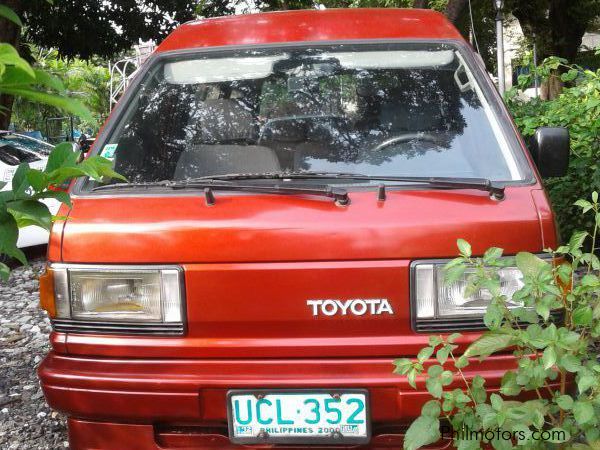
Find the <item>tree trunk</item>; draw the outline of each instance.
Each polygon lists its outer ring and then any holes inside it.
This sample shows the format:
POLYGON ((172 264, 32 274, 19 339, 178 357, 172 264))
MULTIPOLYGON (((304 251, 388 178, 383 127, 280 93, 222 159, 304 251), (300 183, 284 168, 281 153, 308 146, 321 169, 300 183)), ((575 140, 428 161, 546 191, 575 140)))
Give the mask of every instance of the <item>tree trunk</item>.
POLYGON ((564 85, 560 77, 560 71, 555 71, 557 72, 551 74, 548 79, 543 81, 540 87, 540 98, 544 100, 550 100, 555 98, 559 96, 563 89, 564 85))
MULTIPOLYGON (((557 56, 572 62, 581 46, 583 36, 595 14, 583 15, 576 10, 582 7, 578 0, 548 0, 549 10, 541 8, 533 2, 519 2, 517 7, 513 8, 512 13, 518 19, 524 34, 531 42, 535 42, 540 62, 550 56, 557 56)), ((541 97, 545 99, 552 99, 557 97, 562 90, 563 85, 560 79, 560 71, 558 71, 542 83, 541 97)))
POLYGON ((468 0, 448 0, 446 11, 446 15, 452 23, 456 23, 462 13, 465 9, 468 4, 468 0))
POLYGON ((549 13, 549 20, 551 29, 552 41, 554 45, 555 54, 570 61, 574 59, 582 43, 583 37, 588 27, 593 19, 593 15, 585 16, 576 13, 570 4, 574 0, 552 0, 549 13))
POLYGON ((429 0, 414 0, 413 8, 428 9, 429 7, 429 0))
MULTIPOLYGON (((11 44, 16 48, 19 46, 20 28, 14 23, 3 18, 0 18, 0 42, 11 44)), ((14 97, 12 96, 0 94, 0 130, 5 130, 10 126, 14 97)), ((3 3, 18 14, 22 12, 21 0, 4 0, 3 3)))

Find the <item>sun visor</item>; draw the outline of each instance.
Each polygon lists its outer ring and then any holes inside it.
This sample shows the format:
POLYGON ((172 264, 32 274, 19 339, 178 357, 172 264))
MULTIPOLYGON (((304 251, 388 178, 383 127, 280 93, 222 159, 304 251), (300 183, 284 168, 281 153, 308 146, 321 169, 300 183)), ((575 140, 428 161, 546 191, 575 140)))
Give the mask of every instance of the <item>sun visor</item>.
POLYGON ((288 54, 281 54, 270 56, 217 58, 185 60, 167 63, 164 67, 164 78, 168 83, 181 85, 188 84, 213 83, 238 80, 257 79, 268 77, 273 71, 273 66, 275 62, 288 58, 288 54))
POLYGON ((417 51, 403 50, 401 51, 380 51, 358 52, 342 52, 328 53, 321 55, 325 59, 334 58, 338 60, 342 67, 349 69, 410 69, 445 66, 451 64, 455 58, 453 50, 429 51, 417 51))

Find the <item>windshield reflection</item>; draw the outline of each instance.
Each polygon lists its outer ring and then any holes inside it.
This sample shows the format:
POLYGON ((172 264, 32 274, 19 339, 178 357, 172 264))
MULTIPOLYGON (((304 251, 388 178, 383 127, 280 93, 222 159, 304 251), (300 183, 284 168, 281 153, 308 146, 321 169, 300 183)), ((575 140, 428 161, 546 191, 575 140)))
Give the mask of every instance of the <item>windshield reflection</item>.
POLYGON ((129 111, 107 143, 116 146, 115 169, 133 182, 149 182, 168 179, 178 180, 231 173, 321 171, 362 173, 370 175, 476 177, 500 181, 521 179, 520 168, 490 122, 490 116, 464 63, 450 46, 435 44, 404 44, 374 51, 364 46, 341 46, 325 49, 299 49, 282 53, 264 51, 240 52, 225 59, 202 57, 162 64, 143 82, 129 111))

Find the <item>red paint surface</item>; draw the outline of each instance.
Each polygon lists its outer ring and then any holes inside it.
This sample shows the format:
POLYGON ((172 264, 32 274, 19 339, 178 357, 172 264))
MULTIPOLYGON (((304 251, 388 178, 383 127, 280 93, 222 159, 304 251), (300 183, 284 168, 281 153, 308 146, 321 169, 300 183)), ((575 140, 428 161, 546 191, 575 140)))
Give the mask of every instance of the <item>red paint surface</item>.
MULTIPOLYGON (((123 448, 130 450, 161 450, 168 449, 189 450, 209 449, 230 450, 237 450, 253 448, 274 448, 261 446, 252 447, 232 445, 227 437, 222 434, 222 429, 213 427, 191 427, 186 425, 177 427, 154 427, 150 425, 98 422, 74 419, 69 419, 70 448, 102 450, 113 450, 115 441, 121 443, 123 448)), ((367 450, 392 449, 397 450, 403 448, 403 434, 393 434, 388 426, 382 434, 374 436, 368 446, 350 447, 355 450, 367 450)), ((451 448, 451 440, 445 439, 434 445, 427 446, 429 450, 451 448)), ((349 447, 331 446, 324 447, 310 446, 310 450, 325 450, 348 449, 349 447)), ((285 446, 289 450, 303 448, 298 446, 285 446)))
MULTIPOLYGON (((50 261, 75 263, 180 264, 185 270, 187 334, 181 337, 110 336, 52 333, 52 352, 38 369, 49 405, 68 414, 72 449, 234 448, 225 436, 225 393, 231 388, 365 387, 370 391, 373 422, 377 428, 370 448, 401 448, 401 432, 381 429, 383 425, 393 427, 419 414, 422 403, 429 398, 420 379, 418 392, 409 387, 403 377, 392 374, 392 357, 412 356, 427 343, 428 336, 413 332, 410 325, 409 264, 416 259, 455 257, 457 237, 469 240, 476 255, 493 246, 503 247, 508 255, 524 250, 535 252, 557 244, 553 215, 539 181, 531 185, 507 187, 505 201, 493 201, 486 192, 470 190, 389 190, 387 202, 377 202, 375 192, 350 192, 351 204, 343 208, 321 198, 216 192, 217 205, 207 208, 201 194, 159 196, 74 198, 68 221, 53 227, 48 253, 50 261), (313 316, 306 299, 388 298, 395 315, 313 316)), ((366 39, 461 39, 457 31, 436 12, 389 10, 354 10, 300 11, 214 19, 184 25, 159 47, 159 51, 211 46, 366 39)), ((511 356, 494 356, 484 363, 469 365, 467 376, 484 375, 491 391, 499 386, 501 375, 515 364, 511 356)), ((462 348, 479 335, 469 332, 460 342, 462 348)))
POLYGON ((494 244, 510 253, 523 250, 538 251, 542 249, 539 219, 531 192, 540 186, 506 188, 506 201, 492 201, 487 193, 473 190, 434 191, 430 190, 388 191, 388 200, 383 203, 376 201, 376 192, 350 192, 351 205, 344 207, 337 206, 329 199, 296 196, 254 195, 215 192, 216 206, 206 207, 202 192, 195 194, 131 198, 115 196, 76 198, 65 231, 62 253, 65 262, 124 263, 206 263, 377 260, 452 257, 456 254, 456 239, 462 237, 472 243, 474 252, 481 253, 494 244))
POLYGON ((128 198, 77 198, 64 231, 63 262, 77 263, 182 264, 185 270, 188 334, 180 338, 120 337, 80 335, 69 335, 65 342, 70 352, 83 355, 174 357, 262 357, 387 356, 415 354, 428 338, 413 332, 410 323, 410 290, 409 265, 414 259, 451 258, 456 255, 456 240, 462 237, 471 242, 475 255, 492 246, 502 247, 509 255, 525 249, 536 253, 555 242, 551 231, 552 218, 546 203, 537 208, 533 198, 536 187, 515 187, 507 189, 505 201, 492 201, 486 193, 475 191, 392 191, 384 204, 376 202, 376 192, 352 192, 349 207, 339 207, 329 200, 303 198, 295 196, 217 194, 217 205, 208 208, 200 195, 128 198), (389 300, 395 315, 355 316, 314 316, 306 301, 310 299, 349 299, 354 298, 384 298, 389 300), (542 242, 541 229, 546 229, 546 241, 542 242))
MULTIPOLYGON (((383 425, 400 428, 419 415, 422 404, 431 398, 426 391, 423 378, 417 378, 417 391, 408 386, 406 378, 392 374, 392 359, 378 358, 346 359, 313 359, 241 360, 197 359, 191 360, 87 358, 63 356, 51 353, 40 366, 39 373, 45 395, 51 407, 78 418, 69 424, 72 448, 112 449, 118 443, 124 448, 139 449, 172 448, 164 442, 186 444, 184 448, 243 448, 230 445, 226 436, 226 392, 232 388, 315 388, 330 387, 345 388, 370 387, 370 410, 374 431, 373 443, 368 448, 401 448, 402 434, 398 431, 385 433, 383 425)), ((491 357, 481 363, 474 359, 464 371, 467 380, 478 374, 484 376, 489 391, 497 391, 504 371, 515 366, 515 359, 508 355, 491 357)), ((458 378, 448 388, 461 387, 462 381, 458 378)), ((432 359, 425 365, 438 363, 432 359)))
POLYGON ((233 45, 259 45, 290 42, 321 42, 345 40, 388 39, 450 39, 463 41, 462 36, 446 19, 442 14, 428 10, 378 9, 330 9, 328 10, 308 10, 277 12, 206 19, 187 23, 175 30, 158 48, 157 52, 203 47, 215 47, 233 45))
MULTIPOLYGON (((52 407, 81 419, 96 421, 126 422, 169 425, 188 424, 205 425, 224 425, 226 420, 226 392, 232 388, 310 388, 331 387, 344 388, 369 387, 371 419, 375 423, 408 424, 412 418, 419 415, 421 405, 429 398, 422 377, 417 380, 417 392, 408 385, 405 378, 392 374, 392 359, 380 358, 347 359, 211 360, 171 360, 159 359, 151 360, 78 358, 51 354, 40 366, 39 373, 46 398, 52 407)), ((479 374, 485 376, 489 390, 497 390, 505 368, 514 367, 515 361, 511 356, 495 356, 482 363, 474 360, 465 372, 467 379, 479 374)), ((450 388, 460 387, 461 381, 457 378, 450 388)))

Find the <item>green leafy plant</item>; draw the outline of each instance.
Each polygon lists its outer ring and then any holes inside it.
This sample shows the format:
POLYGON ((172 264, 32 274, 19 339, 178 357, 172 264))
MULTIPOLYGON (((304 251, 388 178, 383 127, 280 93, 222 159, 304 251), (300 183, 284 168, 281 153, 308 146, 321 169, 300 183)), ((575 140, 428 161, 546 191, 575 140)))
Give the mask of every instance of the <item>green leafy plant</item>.
POLYGON ((577 200, 576 206, 583 215, 590 216, 594 224, 590 232, 575 232, 568 244, 546 251, 551 258, 545 259, 524 251, 511 258, 503 257, 501 248, 489 248, 481 258, 472 256, 470 244, 463 240, 457 241, 460 255, 445 266, 446 282, 451 283, 467 274, 466 297, 484 289, 492 298, 483 319, 488 329, 461 354, 455 342, 461 334, 430 336, 429 346, 422 349, 415 360, 404 358, 395 361, 395 372, 405 376, 414 388, 422 382, 432 397, 423 407, 420 416, 412 423, 406 434, 405 449, 416 449, 439 440, 441 421, 449 423, 454 431, 454 443, 458 449, 478 449, 487 443, 498 449, 509 449, 515 446, 528 449, 557 447, 586 449, 597 448, 600 444, 600 365, 594 345, 600 335, 600 261, 594 253, 598 245, 600 225, 600 206, 597 192, 593 192, 590 200, 577 200), (500 393, 487 394, 485 387, 486 380, 479 376, 468 379, 462 370, 477 359, 483 360, 493 354, 512 352, 517 362, 517 369, 506 372, 502 378, 500 393), (522 305, 514 308, 500 289, 499 269, 515 264, 523 275, 523 287, 512 296, 512 302, 517 301, 522 305), (552 310, 564 310, 564 322, 552 321, 552 310), (461 387, 450 390, 448 386, 458 379, 461 387), (496 431, 486 435, 486 430, 496 431))
MULTIPOLYGON (((97 131, 108 114, 110 109, 110 73, 107 67, 109 62, 96 58, 86 61, 76 58, 69 59, 61 58, 57 50, 43 50, 30 46, 31 52, 35 57, 35 67, 53 75, 62 82, 67 91, 81 101, 91 112, 93 119, 77 117, 73 118, 76 129, 97 131)), ((54 107, 33 102, 25 98, 17 98, 14 103, 11 119, 18 129, 24 129, 43 130, 47 129, 46 119, 50 117, 59 117, 64 115, 54 107)))
POLYGON ((65 96, 66 90, 62 80, 41 70, 33 68, 20 56, 14 47, 6 43, 0 43, 0 93, 14 96, 49 105, 82 117, 92 120, 89 110, 78 101, 65 96))
POLYGON ((519 85, 506 94, 505 99, 522 134, 527 138, 532 137, 538 127, 549 126, 560 126, 569 128, 571 139, 571 154, 569 170, 566 176, 561 178, 551 178, 545 181, 561 231, 566 237, 578 229, 590 229, 593 225, 593 217, 578 215, 574 203, 582 193, 600 190, 600 120, 600 70, 594 71, 569 63, 563 59, 554 57, 546 59, 538 68, 531 66, 531 74, 519 76, 519 85), (567 85, 558 97, 552 100, 530 99, 523 98, 520 92, 530 87, 535 73, 541 81, 545 79, 560 71, 562 80, 567 85))
MULTIPOLYGON (((31 169, 27 163, 20 164, 13 175, 11 189, 0 191, 0 254, 17 259, 25 265, 27 261, 24 253, 16 246, 20 227, 34 225, 49 230, 54 219, 48 208, 41 200, 53 198, 70 205, 69 194, 60 187, 76 177, 87 176, 100 181, 103 177, 124 178, 114 172, 110 160, 97 156, 92 156, 80 162, 81 152, 73 150, 71 143, 64 143, 54 148, 50 155, 44 170, 31 169)), ((5 43, 0 43, 0 93, 8 94, 53 106, 84 117, 90 116, 89 111, 80 103, 64 95, 65 90, 61 81, 41 70, 32 68, 18 53, 14 47, 5 43)), ((0 9, 0 16, 21 26, 18 15, 3 5, 0 9)), ((0 262, 0 280, 6 280, 9 275, 9 266, 0 262)), ((7 183, 0 181, 0 189, 4 189, 7 183)))
MULTIPOLYGON (((52 198, 71 206, 69 195, 59 187, 74 178, 82 176, 88 176, 96 180, 100 180, 104 177, 119 178, 126 181, 123 177, 113 171, 111 161, 99 156, 92 156, 79 163, 80 152, 74 151, 70 143, 62 143, 55 147, 49 156, 47 164, 44 170, 31 169, 26 162, 19 165, 12 179, 11 190, 0 191, 0 253, 19 260, 23 264, 27 263, 24 253, 16 246, 19 228, 34 225, 49 230, 54 219, 48 208, 41 200, 52 198)), ((9 267, 5 264, 0 262, 0 278, 6 280, 9 275, 9 267)), ((0 190, 7 184, 0 181, 0 190)))
MULTIPOLYGON (((60 79, 42 70, 34 68, 24 59, 20 56, 16 48, 7 43, 0 42, 0 93, 27 99, 31 101, 46 104, 85 118, 92 118, 89 110, 80 102, 66 96, 66 88, 60 79)), ((9 8, 0 4, 0 17, 12 22, 22 28, 21 19, 9 8)))

